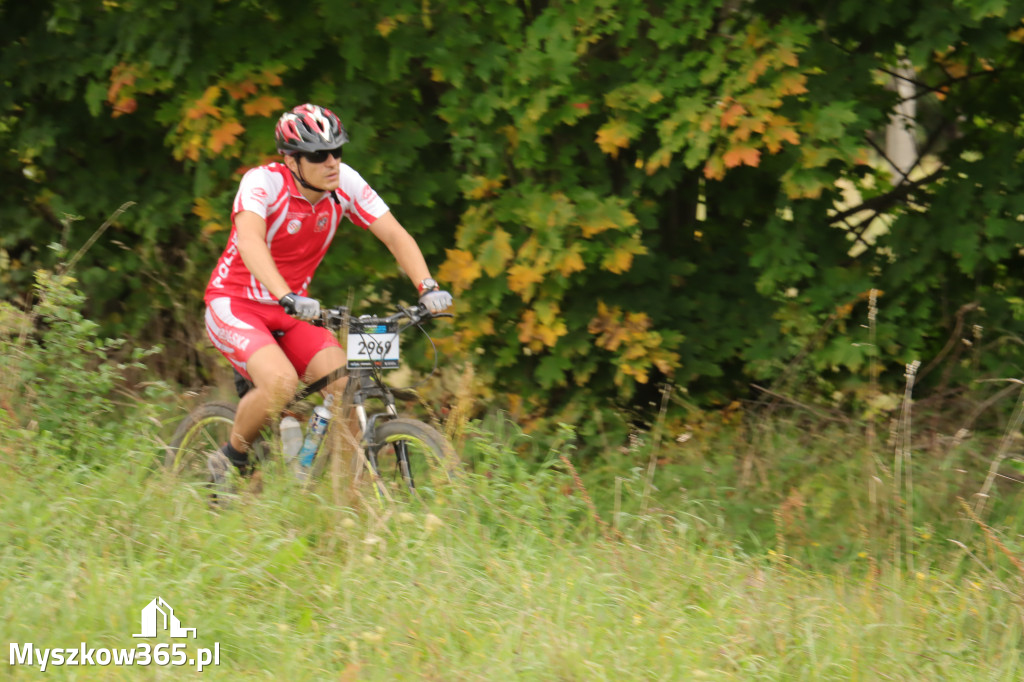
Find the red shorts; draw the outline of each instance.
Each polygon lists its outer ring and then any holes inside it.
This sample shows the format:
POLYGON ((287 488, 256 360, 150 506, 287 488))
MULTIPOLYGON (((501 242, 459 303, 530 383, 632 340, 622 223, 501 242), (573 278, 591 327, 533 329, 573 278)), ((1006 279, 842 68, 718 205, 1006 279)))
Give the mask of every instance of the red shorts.
POLYGON ((251 380, 247 367, 248 361, 257 350, 272 343, 279 345, 300 376, 304 375, 310 362, 316 354, 325 348, 340 346, 333 333, 328 330, 294 318, 288 315, 281 306, 235 298, 219 297, 207 301, 205 320, 207 332, 212 342, 240 373, 251 380))

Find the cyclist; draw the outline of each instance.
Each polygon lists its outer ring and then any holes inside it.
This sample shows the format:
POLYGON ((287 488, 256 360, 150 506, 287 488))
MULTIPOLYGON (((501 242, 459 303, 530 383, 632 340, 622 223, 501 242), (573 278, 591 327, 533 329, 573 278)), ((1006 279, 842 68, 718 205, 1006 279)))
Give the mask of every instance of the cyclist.
MULTIPOLYGON (((243 476, 249 474, 248 447, 272 415, 278 412, 301 380, 308 383, 345 364, 346 356, 332 333, 307 321, 320 317, 320 302, 306 295, 313 276, 345 219, 370 232, 387 246, 399 265, 417 287, 421 303, 434 313, 450 307, 453 298, 433 280, 417 242, 399 223, 383 200, 355 170, 341 161, 343 145, 350 140, 339 118, 327 108, 305 103, 281 115, 274 133, 281 161, 250 169, 242 179, 232 208, 232 229, 227 245, 211 275, 205 292, 207 332, 213 343, 253 386, 240 400, 229 441, 207 458, 212 481, 223 485, 232 464, 243 476)), ((343 378, 325 390, 340 391, 343 378)), ((354 239, 354 234, 344 233, 343 240, 354 239)))

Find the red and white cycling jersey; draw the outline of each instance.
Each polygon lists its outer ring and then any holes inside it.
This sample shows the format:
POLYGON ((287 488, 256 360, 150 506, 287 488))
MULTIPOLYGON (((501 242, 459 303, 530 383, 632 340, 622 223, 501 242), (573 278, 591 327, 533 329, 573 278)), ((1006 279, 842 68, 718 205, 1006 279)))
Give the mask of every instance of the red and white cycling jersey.
MULTIPOLYGON (((333 200, 330 192, 313 205, 301 194, 291 173, 284 164, 276 162, 249 170, 242 179, 232 210, 232 223, 238 213, 245 210, 254 212, 265 219, 267 226, 266 241, 278 270, 294 293, 305 296, 314 273, 334 238, 342 218, 347 217, 356 225, 365 229, 389 210, 388 206, 355 170, 342 162, 339 167, 340 187, 333 193, 339 201, 333 200)), ((240 298, 265 303, 277 303, 275 299, 245 266, 237 247, 237 230, 233 226, 228 244, 210 278, 205 294, 206 302, 221 297, 240 298)))

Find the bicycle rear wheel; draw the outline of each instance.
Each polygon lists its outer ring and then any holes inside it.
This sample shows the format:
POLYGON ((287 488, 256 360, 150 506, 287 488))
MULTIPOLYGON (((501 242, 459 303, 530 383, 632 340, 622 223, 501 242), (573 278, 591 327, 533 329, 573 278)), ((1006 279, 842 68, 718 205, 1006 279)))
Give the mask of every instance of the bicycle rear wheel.
MULTIPOLYGON (((235 405, 227 402, 211 402, 198 406, 179 424, 166 450, 164 461, 165 469, 187 483, 207 483, 210 479, 207 464, 207 454, 222 447, 229 439, 235 416, 235 405)), ((260 462, 265 458, 266 442, 258 436, 250 449, 250 461, 260 462)))
POLYGON ((445 485, 450 484, 457 476, 458 462, 453 450, 442 434, 432 427, 412 419, 396 418, 376 425, 374 442, 366 448, 367 458, 377 474, 374 488, 378 501, 385 505, 389 500, 404 501, 433 499, 445 485))

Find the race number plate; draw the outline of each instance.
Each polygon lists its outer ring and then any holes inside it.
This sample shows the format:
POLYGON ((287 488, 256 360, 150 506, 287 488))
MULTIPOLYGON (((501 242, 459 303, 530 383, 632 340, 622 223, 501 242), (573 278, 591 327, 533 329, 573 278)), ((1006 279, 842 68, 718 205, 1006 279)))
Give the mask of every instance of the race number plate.
POLYGON ((379 368, 391 369, 400 367, 399 337, 397 330, 397 322, 388 324, 369 324, 356 320, 351 320, 348 336, 347 351, 347 365, 349 369, 379 368))

